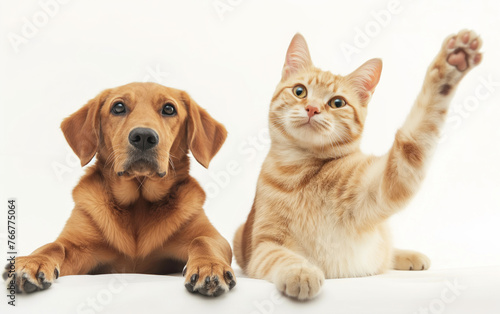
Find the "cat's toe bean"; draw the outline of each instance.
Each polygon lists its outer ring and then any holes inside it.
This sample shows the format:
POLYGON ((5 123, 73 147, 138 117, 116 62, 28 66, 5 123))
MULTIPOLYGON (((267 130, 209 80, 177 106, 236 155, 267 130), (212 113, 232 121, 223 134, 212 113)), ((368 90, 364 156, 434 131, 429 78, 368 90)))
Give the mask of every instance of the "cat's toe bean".
POLYGON ((467 31, 463 33, 461 39, 464 44, 467 44, 469 42, 470 36, 470 32, 467 31))
POLYGON ((473 60, 476 65, 480 63, 482 59, 482 54, 477 54, 474 58, 473 60))
POLYGON ((447 47, 449 49, 451 49, 455 47, 456 39, 456 37, 453 37, 449 39, 447 47))
POLYGON ((474 39, 471 43, 470 47, 472 50, 476 50, 477 49, 479 45, 479 41, 476 39, 474 39))

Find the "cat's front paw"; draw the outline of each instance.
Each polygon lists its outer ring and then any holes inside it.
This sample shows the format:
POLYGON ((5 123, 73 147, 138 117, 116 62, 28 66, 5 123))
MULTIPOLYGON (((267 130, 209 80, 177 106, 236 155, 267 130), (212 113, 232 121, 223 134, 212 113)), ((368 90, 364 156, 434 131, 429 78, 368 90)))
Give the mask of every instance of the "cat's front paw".
POLYGON ((318 267, 311 265, 294 265, 286 268, 277 273, 274 279, 275 284, 279 291, 283 292, 288 296, 302 300, 314 298, 319 292, 324 282, 325 278, 324 274, 318 267))

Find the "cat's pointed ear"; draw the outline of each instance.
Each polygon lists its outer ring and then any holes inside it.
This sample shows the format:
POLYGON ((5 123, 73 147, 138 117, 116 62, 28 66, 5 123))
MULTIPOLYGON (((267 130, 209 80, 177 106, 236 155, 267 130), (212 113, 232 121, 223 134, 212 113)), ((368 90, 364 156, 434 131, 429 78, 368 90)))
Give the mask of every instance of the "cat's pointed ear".
POLYGON ((375 59, 371 59, 366 62, 353 72, 347 76, 348 82, 354 87, 362 102, 364 104, 368 103, 379 81, 381 75, 382 67, 382 60, 377 58, 375 59))
POLYGON ((306 69, 312 66, 312 63, 310 55, 307 44, 305 38, 301 34, 297 33, 293 38, 289 46, 287 51, 285 63, 282 72, 282 80, 286 79, 291 75, 301 70, 306 69))

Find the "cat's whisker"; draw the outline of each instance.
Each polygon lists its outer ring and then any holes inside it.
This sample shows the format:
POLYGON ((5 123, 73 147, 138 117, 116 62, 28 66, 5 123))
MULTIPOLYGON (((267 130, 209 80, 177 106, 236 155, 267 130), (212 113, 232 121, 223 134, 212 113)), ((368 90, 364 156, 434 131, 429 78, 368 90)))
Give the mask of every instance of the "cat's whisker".
POLYGON ((330 139, 332 143, 336 146, 338 151, 340 152, 340 156, 337 157, 340 157, 345 156, 346 154, 346 152, 344 148, 339 144, 338 139, 342 138, 333 127, 332 132, 334 134, 330 134, 330 139))
POLYGON ((285 135, 286 130, 284 125, 280 126, 278 126, 277 129, 278 133, 282 136, 286 136, 285 135))

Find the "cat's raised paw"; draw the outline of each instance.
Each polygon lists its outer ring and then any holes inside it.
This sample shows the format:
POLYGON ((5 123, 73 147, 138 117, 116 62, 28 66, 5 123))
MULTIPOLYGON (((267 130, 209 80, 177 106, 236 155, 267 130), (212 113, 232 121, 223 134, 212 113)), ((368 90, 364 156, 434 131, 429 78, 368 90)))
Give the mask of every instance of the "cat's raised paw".
POLYGON ((318 294, 325 279, 323 272, 317 267, 312 265, 294 265, 284 269, 277 274, 274 281, 278 290, 290 297, 296 298, 299 300, 305 300, 313 298, 318 294))
POLYGON ((482 45, 482 40, 475 32, 468 30, 462 30, 457 34, 451 36, 444 41, 444 48, 448 54, 446 59, 447 63, 455 67, 458 71, 462 72, 477 65, 481 62, 482 55, 479 51, 482 45))

